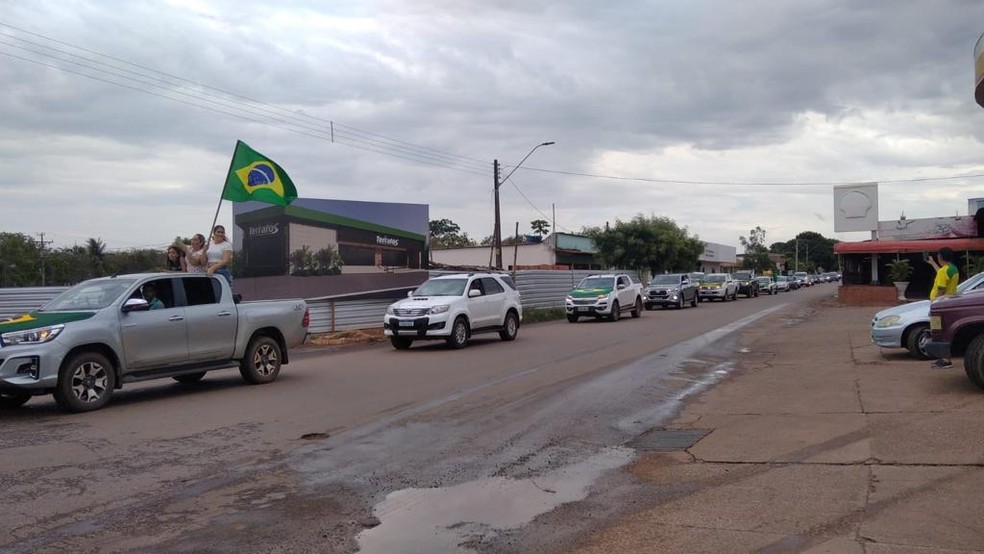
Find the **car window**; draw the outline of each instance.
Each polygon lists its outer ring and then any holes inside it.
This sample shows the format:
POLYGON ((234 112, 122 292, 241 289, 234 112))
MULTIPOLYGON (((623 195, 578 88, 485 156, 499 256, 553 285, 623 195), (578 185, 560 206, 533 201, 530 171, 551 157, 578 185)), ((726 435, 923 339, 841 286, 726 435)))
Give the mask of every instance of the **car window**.
POLYGON ((484 295, 485 294, 483 285, 482 284, 482 279, 476 278, 471 282, 469 286, 469 290, 477 290, 484 295))
POLYGON ((629 284, 628 280, 625 276, 620 276, 618 279, 618 284, 628 286, 629 284))
POLYGON ((518 290, 516 285, 511 277, 507 275, 500 275, 499 278, 502 281, 509 287, 514 290, 518 290))
POLYGON ((485 294, 491 295, 504 293, 504 289, 498 282, 495 278, 490 277, 486 277, 481 279, 485 292, 485 294))
POLYGON ((151 309, 164 309, 176 307, 177 303, 175 298, 172 278, 164 278, 162 279, 157 279, 146 282, 136 288, 129 296, 130 299, 143 299, 147 301, 151 304, 151 309), (158 300, 160 303, 155 305, 154 299, 158 300))
POLYGON ((215 285, 218 285, 215 278, 186 277, 182 279, 187 305, 190 306, 212 304, 217 303, 221 295, 216 293, 215 285))
POLYGON ((413 292, 413 296, 460 296, 464 293, 467 282, 467 279, 449 279, 432 279, 425 282, 413 292))

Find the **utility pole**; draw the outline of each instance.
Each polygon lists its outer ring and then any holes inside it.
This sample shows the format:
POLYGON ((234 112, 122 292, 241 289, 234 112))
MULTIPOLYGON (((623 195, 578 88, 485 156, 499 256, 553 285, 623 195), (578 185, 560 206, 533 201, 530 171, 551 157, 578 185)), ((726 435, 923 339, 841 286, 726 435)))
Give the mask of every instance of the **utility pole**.
POLYGON ((40 266, 41 280, 41 285, 42 287, 46 286, 45 257, 48 243, 49 245, 54 241, 46 241, 44 237, 45 233, 43 232, 38 233, 40 239, 38 242, 38 250, 40 266))
POLYGON ((500 217, 500 206, 499 191, 501 184, 499 177, 500 169, 499 163, 496 158, 493 163, 494 175, 494 227, 492 243, 493 251, 495 259, 495 268, 502 268, 502 263, 500 217))
POLYGON ((797 237, 795 244, 795 255, 794 272, 798 272, 799 249, 799 240, 797 237))
POLYGON ((494 160, 494 207, 495 213, 494 222, 493 251, 495 255, 495 268, 502 269, 502 249, 499 194, 499 189, 502 183, 508 180, 511 176, 538 148, 555 144, 553 141, 547 141, 539 144, 532 148, 520 162, 514 166, 510 172, 502 179, 499 178, 499 163, 497 159, 494 160))

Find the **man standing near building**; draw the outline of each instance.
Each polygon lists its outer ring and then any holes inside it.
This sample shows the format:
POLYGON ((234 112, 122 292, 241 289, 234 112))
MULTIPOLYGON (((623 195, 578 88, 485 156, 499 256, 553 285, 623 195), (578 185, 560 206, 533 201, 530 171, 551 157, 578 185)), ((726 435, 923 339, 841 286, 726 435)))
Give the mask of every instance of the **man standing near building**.
MULTIPOLYGON (((931 301, 940 296, 956 294, 959 277, 959 272, 956 266, 953 262, 955 257, 952 249, 945 247, 940 249, 938 256, 939 261, 941 265, 937 270, 935 279, 930 294, 931 301)), ((940 358, 933 363, 931 367, 936 368, 947 368, 952 366, 952 361, 948 358, 940 358)))

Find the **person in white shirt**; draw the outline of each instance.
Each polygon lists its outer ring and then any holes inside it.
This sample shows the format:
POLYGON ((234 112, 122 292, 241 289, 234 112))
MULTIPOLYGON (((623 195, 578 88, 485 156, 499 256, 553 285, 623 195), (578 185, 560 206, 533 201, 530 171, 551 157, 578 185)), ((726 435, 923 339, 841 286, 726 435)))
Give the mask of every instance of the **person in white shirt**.
POLYGON ((219 274, 226 278, 229 284, 232 285, 232 276, 229 267, 231 263, 233 255, 233 247, 230 241, 226 240, 225 228, 221 225, 217 225, 213 228, 211 244, 207 248, 207 267, 206 271, 207 275, 211 276, 215 274, 219 274))

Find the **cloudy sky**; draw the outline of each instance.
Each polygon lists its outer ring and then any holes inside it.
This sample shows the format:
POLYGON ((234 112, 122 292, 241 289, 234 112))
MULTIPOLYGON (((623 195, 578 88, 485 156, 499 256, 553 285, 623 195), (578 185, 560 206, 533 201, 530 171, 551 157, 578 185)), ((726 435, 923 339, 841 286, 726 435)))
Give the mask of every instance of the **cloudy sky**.
MULTIPOLYGON (((218 0, 126 1, 0 0, 0 232, 43 233, 57 248, 100 236, 111 249, 165 245, 175 236, 204 232, 213 218, 235 141, 241 139, 285 167, 303 197, 429 204, 431 219, 450 218, 474 239, 491 235, 493 227, 492 160, 515 165, 539 142, 557 142, 537 150, 500 190, 505 235, 535 219, 555 220, 557 230, 573 232, 641 214, 669 216, 705 240, 733 245, 755 225, 765 228, 769 244, 808 230, 849 241, 867 237, 833 232, 833 184, 878 181, 881 220, 965 214, 970 197, 984 197, 984 110, 973 103, 974 46, 984 27, 984 3, 977 0, 620 1, 564 0, 478 2, 469 0, 281 1, 218 0)), ((224 202, 218 221, 231 225, 231 205, 224 202)))

